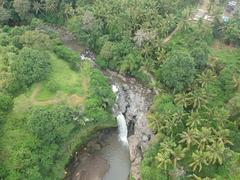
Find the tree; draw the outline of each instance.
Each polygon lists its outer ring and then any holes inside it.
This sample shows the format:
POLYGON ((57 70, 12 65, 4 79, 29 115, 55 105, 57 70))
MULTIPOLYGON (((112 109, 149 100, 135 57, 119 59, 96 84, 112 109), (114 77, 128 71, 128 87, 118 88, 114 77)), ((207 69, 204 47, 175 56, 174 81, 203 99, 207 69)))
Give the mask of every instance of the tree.
POLYGON ((52 47, 52 43, 48 35, 37 30, 33 30, 35 31, 27 31, 22 34, 19 39, 20 43, 21 43, 26 47, 42 50, 50 50, 52 47))
POLYGON ((137 30, 133 39, 135 43, 138 47, 142 47, 144 44, 146 42, 154 38, 155 34, 154 36, 154 33, 152 33, 143 29, 139 29, 138 32, 137 30))
POLYGON ((185 108, 186 108, 189 104, 190 97, 189 99, 189 94, 184 92, 185 93, 180 93, 175 95, 175 99, 174 99, 176 104, 185 108))
POLYGON ((199 83, 201 87, 207 87, 211 81, 212 83, 216 78, 216 77, 212 71, 210 70, 208 70, 203 72, 199 75, 197 75, 197 79, 196 79, 198 83, 199 83))
POLYGON ((232 145, 234 144, 229 140, 230 132, 230 130, 228 129, 224 129, 220 128, 217 130, 213 129, 214 134, 214 138, 216 138, 216 143, 222 144, 221 143, 225 145, 225 144, 232 145))
POLYGON ((164 62, 160 70, 160 78, 163 83, 168 87, 173 89, 178 92, 183 90, 193 82, 195 78, 196 73, 195 64, 193 59, 188 52, 184 51, 176 51, 172 52, 171 53, 164 62))
POLYGON ((28 48, 23 48, 20 52, 17 58, 14 62, 12 67, 12 71, 16 80, 20 82, 23 86, 28 86, 35 82, 37 82, 46 79, 50 71, 49 57, 44 53, 37 50, 32 49, 28 48))
POLYGON ((194 58, 196 69, 201 70, 202 70, 206 67, 208 59, 208 48, 207 44, 199 43, 197 44, 196 44, 194 48, 193 48, 191 52, 191 56, 194 58))
POLYGON ((193 109, 199 109, 201 107, 205 106, 207 104, 210 97, 209 96, 204 89, 197 89, 199 90, 195 90, 189 93, 190 104, 191 104, 193 109))
POLYGON ((225 147, 223 143, 221 141, 220 143, 216 141, 215 141, 211 144, 213 145, 207 146, 207 155, 209 160, 208 161, 212 164, 220 163, 218 164, 222 165, 224 157, 225 147))
POLYGON ((192 167, 193 171, 196 171, 198 168, 199 173, 202 169, 203 165, 208 165, 207 159, 208 157, 206 153, 202 151, 196 150, 192 155, 192 163, 190 163, 190 167, 192 167))
POLYGON ((158 167, 163 169, 165 170, 169 169, 168 168, 172 163, 171 159, 170 158, 170 153, 166 152, 165 153, 161 152, 159 152, 156 157, 156 159, 158 162, 158 167))
POLYGON ((185 157, 186 149, 182 148, 182 146, 180 145, 174 149, 171 154, 172 154, 173 158, 173 164, 175 169, 177 169, 177 161, 178 161, 184 158, 185 157))
POLYGON ((41 13, 44 9, 44 7, 42 3, 38 1, 34 1, 32 4, 32 7, 35 12, 35 14, 37 14, 41 13))
POLYGON ((0 92, 0 113, 1 111, 4 112, 8 112, 12 109, 13 105, 13 98, 10 96, 6 94, 0 92))
POLYGON ((210 143, 214 142, 214 137, 212 133, 212 129, 211 128, 203 127, 202 127, 200 131, 199 130, 197 135, 198 139, 198 149, 202 150, 206 149, 206 148, 210 143))
POLYGON ((180 134, 181 140, 178 142, 182 143, 187 144, 187 149, 189 150, 191 146, 192 145, 196 145, 198 142, 197 136, 198 130, 196 129, 187 129, 187 131, 185 131, 180 134))
POLYGON ((74 127, 74 126, 67 125, 73 122, 72 116, 73 118, 72 113, 73 113, 71 109, 65 106, 50 106, 48 107, 36 108, 31 111, 30 112, 27 118, 27 125, 30 131, 34 134, 40 139, 44 142, 49 145, 52 143, 61 143, 64 138, 68 136, 68 135, 74 127))
POLYGON ((8 21, 11 17, 11 15, 9 11, 1 6, 0 7, 0 24, 3 23, 7 23, 8 21))
POLYGON ((29 13, 31 9, 31 2, 28 0, 14 0, 13 2, 13 6, 15 10, 18 14, 21 19, 24 20, 29 16, 29 13))
POLYGON ((206 120, 202 118, 198 111, 192 111, 190 115, 190 117, 189 115, 186 121, 186 125, 192 128, 195 128, 200 126, 200 125, 206 120))

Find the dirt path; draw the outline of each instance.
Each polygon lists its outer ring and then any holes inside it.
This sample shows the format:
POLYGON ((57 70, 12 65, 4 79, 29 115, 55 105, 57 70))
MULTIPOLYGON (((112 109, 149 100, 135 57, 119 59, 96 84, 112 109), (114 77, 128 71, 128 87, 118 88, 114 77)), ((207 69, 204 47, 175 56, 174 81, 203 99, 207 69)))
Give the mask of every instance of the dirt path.
POLYGON ((165 38, 163 42, 164 44, 170 41, 175 34, 177 33, 180 28, 180 25, 178 24, 174 31, 168 36, 165 38))
MULTIPOLYGON (((38 105, 42 106, 47 105, 58 104, 63 102, 66 101, 69 105, 76 106, 84 103, 85 98, 77 95, 75 94, 70 95, 66 97, 65 96, 61 97, 56 97, 52 99, 39 101, 40 100, 36 100, 37 95, 40 93, 42 87, 41 84, 37 84, 36 87, 33 92, 30 98, 32 104, 34 105, 38 105)), ((86 86, 85 88, 87 88, 86 86)))
POLYGON ((41 90, 42 86, 39 84, 37 84, 37 85, 33 92, 31 96, 31 100, 32 104, 37 105, 44 105, 42 106, 46 105, 57 104, 63 101, 63 99, 59 98, 60 99, 55 98, 53 99, 41 101, 36 100, 36 96, 38 95, 41 90))

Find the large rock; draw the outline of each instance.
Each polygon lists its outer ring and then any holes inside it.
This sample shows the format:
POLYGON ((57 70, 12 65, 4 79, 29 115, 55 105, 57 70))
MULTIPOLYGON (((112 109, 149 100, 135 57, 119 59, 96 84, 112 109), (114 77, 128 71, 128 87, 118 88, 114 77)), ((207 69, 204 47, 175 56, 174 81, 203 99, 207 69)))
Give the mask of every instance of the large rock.
POLYGON ((136 82, 136 80, 129 78, 123 77, 115 72, 107 71, 107 76, 109 77, 113 84, 117 85, 118 89, 117 99, 118 111, 124 114, 128 128, 128 137, 130 154, 131 166, 131 174, 136 180, 140 180, 140 164, 143 158, 144 153, 148 147, 150 142, 153 137, 153 132, 149 129, 146 117, 146 113, 147 113, 152 102, 153 96, 152 91, 145 88, 140 84, 136 82))

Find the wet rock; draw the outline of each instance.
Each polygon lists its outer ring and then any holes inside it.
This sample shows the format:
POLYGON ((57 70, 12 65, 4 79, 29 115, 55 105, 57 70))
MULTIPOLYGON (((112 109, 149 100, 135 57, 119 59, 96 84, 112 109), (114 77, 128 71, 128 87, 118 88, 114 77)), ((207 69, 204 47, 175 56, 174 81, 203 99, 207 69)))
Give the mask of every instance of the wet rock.
POLYGON ((130 155, 131 165, 131 174, 136 180, 140 180, 140 164, 143 158, 144 153, 148 147, 153 135, 152 131, 149 129, 146 117, 146 113, 147 113, 152 102, 153 95, 152 91, 145 88, 141 85, 137 83, 135 79, 129 78, 125 81, 122 81, 125 79, 120 77, 114 73, 109 71, 112 76, 108 76, 111 82, 119 87, 119 91, 117 93, 118 97, 117 104, 119 111, 123 113, 125 117, 128 128, 128 138, 130 155))
POLYGON ((125 91, 129 90, 129 86, 127 84, 123 84, 123 90, 125 91))

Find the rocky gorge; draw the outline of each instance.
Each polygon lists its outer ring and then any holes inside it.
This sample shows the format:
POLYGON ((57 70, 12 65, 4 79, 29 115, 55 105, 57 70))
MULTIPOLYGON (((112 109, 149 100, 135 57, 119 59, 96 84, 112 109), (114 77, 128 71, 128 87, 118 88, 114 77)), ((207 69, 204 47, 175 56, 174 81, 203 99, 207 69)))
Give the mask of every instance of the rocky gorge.
MULTIPOLYGON (((144 86, 134 78, 124 76, 116 72, 109 70, 101 70, 109 80, 109 84, 116 88, 115 94, 117 95, 115 107, 113 107, 113 115, 117 118, 118 115, 122 115, 126 121, 128 146, 124 149, 120 148, 122 150, 129 149, 129 152, 124 155, 130 159, 131 168, 130 173, 136 180, 140 180, 140 164, 145 152, 154 136, 148 125, 146 115, 150 107, 155 94, 154 90, 149 89, 144 86), (126 155, 129 153, 131 156, 126 155)), ((111 131, 106 130, 98 135, 98 137, 94 139, 82 150, 81 150, 75 155, 74 166, 70 165, 70 174, 77 174, 76 169, 84 169, 84 177, 74 178, 70 175, 67 179, 92 180, 104 179, 103 176, 111 167, 111 163, 104 157, 104 153, 100 153, 111 143, 116 143, 114 140, 115 134, 111 131), (99 171, 95 169, 95 175, 86 176, 86 173, 91 172, 88 169, 94 168, 97 163, 101 167, 99 171), (109 136, 110 140, 106 137, 109 136), (81 161, 78 159, 84 159, 81 161), (85 166, 82 164, 88 164, 85 166)), ((45 26, 43 29, 52 30, 59 33, 61 39, 67 47, 79 52, 82 60, 88 60, 92 62, 94 66, 98 68, 98 66, 95 62, 96 55, 91 50, 83 48, 79 43, 72 33, 69 32, 62 28, 45 26)), ((114 144, 114 148, 119 147, 114 144)), ((118 180, 126 180, 121 178, 118 180)))

